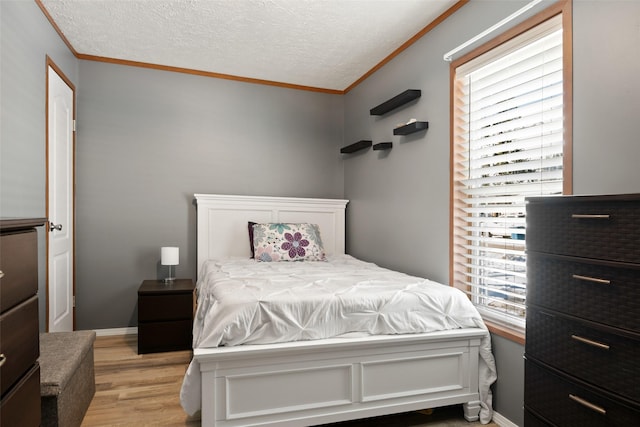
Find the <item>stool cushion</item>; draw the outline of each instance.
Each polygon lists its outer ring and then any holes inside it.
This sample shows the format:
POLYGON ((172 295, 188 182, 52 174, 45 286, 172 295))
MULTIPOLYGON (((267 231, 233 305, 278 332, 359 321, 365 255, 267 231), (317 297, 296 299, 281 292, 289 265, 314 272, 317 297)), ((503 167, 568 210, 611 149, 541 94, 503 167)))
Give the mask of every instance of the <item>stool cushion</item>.
POLYGON ((88 350, 93 350, 93 344, 96 336, 95 331, 75 331, 71 332, 62 332, 44 333, 40 334, 40 357, 39 361, 41 369, 41 396, 54 396, 59 394, 65 387, 75 372, 79 367, 88 350))

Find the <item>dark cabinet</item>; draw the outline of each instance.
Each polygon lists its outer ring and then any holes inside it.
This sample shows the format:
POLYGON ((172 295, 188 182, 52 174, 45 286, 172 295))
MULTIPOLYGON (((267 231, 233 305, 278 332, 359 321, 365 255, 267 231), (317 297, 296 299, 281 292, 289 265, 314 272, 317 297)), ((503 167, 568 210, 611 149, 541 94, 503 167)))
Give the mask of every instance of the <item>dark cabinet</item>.
POLYGON ((38 361, 39 351, 38 282, 38 256, 36 227, 44 225, 46 219, 0 219, 0 382, 1 394, 0 425, 38 426, 40 422, 40 373, 38 361))
POLYGON ((525 426, 602 426, 635 425, 640 422, 640 297, 640 195, 533 197, 527 199, 527 311, 525 357, 525 426))

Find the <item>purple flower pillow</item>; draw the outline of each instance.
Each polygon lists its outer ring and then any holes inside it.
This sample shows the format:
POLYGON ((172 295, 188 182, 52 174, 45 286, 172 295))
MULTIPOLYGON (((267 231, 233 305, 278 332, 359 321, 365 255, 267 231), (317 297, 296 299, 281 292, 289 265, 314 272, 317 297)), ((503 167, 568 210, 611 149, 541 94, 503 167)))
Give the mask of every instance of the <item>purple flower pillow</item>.
POLYGON ((255 260, 265 262, 288 261, 325 261, 326 259, 318 225, 306 223, 258 223, 253 225, 253 245, 255 260))

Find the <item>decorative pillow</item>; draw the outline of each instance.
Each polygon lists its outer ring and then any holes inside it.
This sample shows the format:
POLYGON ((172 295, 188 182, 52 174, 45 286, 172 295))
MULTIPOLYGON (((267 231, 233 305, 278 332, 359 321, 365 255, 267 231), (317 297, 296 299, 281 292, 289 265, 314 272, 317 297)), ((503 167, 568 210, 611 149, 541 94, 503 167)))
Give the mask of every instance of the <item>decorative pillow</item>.
POLYGON ((256 260, 264 262, 289 261, 325 261, 326 259, 318 225, 306 223, 259 223, 253 225, 253 235, 254 255, 256 260))

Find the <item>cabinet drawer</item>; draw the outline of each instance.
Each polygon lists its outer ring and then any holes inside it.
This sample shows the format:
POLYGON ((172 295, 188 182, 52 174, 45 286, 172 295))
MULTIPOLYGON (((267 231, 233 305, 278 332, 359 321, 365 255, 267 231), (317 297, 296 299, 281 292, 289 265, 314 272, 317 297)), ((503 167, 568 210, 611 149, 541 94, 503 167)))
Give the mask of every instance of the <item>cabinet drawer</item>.
POLYGON ((571 259, 534 253, 527 253, 527 300, 529 304, 550 309, 615 327, 640 332, 640 298, 638 298, 640 269, 602 265, 590 263, 586 260, 571 259))
POLYGON ((629 426, 636 425, 640 419, 640 407, 627 405, 619 401, 607 397, 596 390, 581 386, 568 379, 553 373, 527 359, 525 363, 525 374, 526 378, 525 397, 527 408, 539 414, 558 426, 579 426, 584 427, 617 426, 629 426))
POLYGON ((183 350, 187 350, 192 348, 192 320, 180 320, 178 321, 139 323, 138 328, 138 353, 144 353, 183 350))
POLYGON ((0 311, 3 312, 37 293, 38 282, 37 273, 38 268, 37 261, 37 234, 35 230, 24 232, 4 234, 0 235, 0 251, 2 255, 0 258, 0 270, 5 274, 0 280, 0 311))
POLYGON ((193 297, 192 293, 184 293, 180 294, 152 295, 140 295, 138 301, 138 322, 157 321, 162 321, 182 319, 191 319, 193 315, 193 297))
POLYGON ((0 353, 4 355, 6 359, 4 364, 0 368, 0 379, 1 391, 3 395, 36 361, 39 356, 38 300, 36 295, 0 316, 0 353))
POLYGON ((3 397, 0 410, 0 425, 7 426, 36 427, 40 425, 41 421, 40 379, 40 374, 39 365, 35 364, 31 369, 9 393, 3 397))
POLYGON ((631 399, 640 401, 640 383, 637 378, 640 371, 640 341, 608 331, 602 331, 576 321, 529 308, 527 312, 527 326, 526 351, 527 355, 594 385, 631 399))
POLYGON ((573 200, 569 198, 554 202, 542 203, 528 202, 527 207, 527 250, 566 255, 624 262, 640 263, 640 200, 626 201, 597 201, 573 200))

